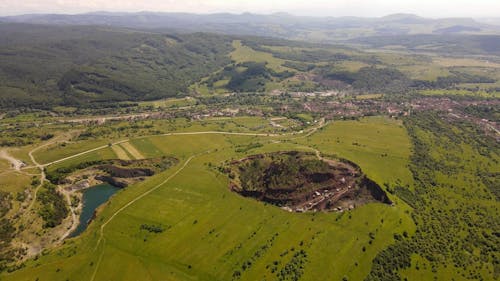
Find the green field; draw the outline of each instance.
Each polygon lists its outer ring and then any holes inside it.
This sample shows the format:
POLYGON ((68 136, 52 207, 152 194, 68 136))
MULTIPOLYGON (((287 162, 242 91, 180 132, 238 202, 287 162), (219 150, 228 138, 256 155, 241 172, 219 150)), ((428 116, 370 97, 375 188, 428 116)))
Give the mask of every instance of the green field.
POLYGON ((197 280, 256 280, 271 281, 326 280, 341 281, 499 280, 500 276, 500 110, 500 31, 488 24, 459 19, 428 19, 402 13, 371 19, 296 18, 290 15, 214 14, 207 23, 204 15, 190 16, 176 13, 167 30, 161 19, 169 14, 98 14, 60 17, 54 25, 23 24, 54 20, 54 16, 0 17, 0 209, 0 281, 197 280), (81 219, 95 211, 85 189, 102 184, 114 185, 112 197, 97 209, 90 225, 79 237, 70 237, 81 219), (74 26, 86 18, 97 25, 74 26))
POLYGON ((336 122, 313 135, 307 138, 299 139, 297 141, 306 145, 312 145, 327 155, 336 155, 340 157, 346 158, 360 165, 367 175, 380 183, 394 183, 398 180, 405 184, 412 185, 412 177, 407 167, 410 155, 411 147, 411 143, 401 122, 385 117, 373 117, 362 119, 359 121, 344 121, 336 122))
POLYGON ((459 89, 461 90, 423 90, 419 92, 420 94, 428 96, 466 96, 470 97, 489 98, 499 98, 500 96, 500 92, 475 91, 463 89, 459 89))
MULTIPOLYGON (((108 144, 107 140, 98 140, 91 142, 82 142, 67 144, 58 144, 41 149, 35 152, 34 155, 39 163, 47 163, 79 153, 88 150, 92 149, 96 147, 108 144)), ((99 152, 95 154, 103 153, 99 152)), ((84 157, 89 157, 88 155, 84 157)))
POLYGON ((196 100, 192 98, 188 97, 186 98, 179 98, 165 99, 153 101, 142 102, 138 105, 143 106, 151 106, 157 108, 173 108, 190 106, 196 104, 196 100))
POLYGON ((23 174, 19 172, 15 171, 10 171, 12 172, 5 172, 0 174, 0 191, 8 192, 12 193, 21 192, 25 189, 30 187, 31 177, 31 176, 23 174))
MULTIPOLYGON (((132 139, 137 136, 143 136, 163 134, 185 132, 215 131, 238 132, 267 133, 273 133, 278 130, 271 126, 268 119, 257 117, 237 117, 233 118, 226 117, 222 117, 190 122, 184 118, 154 121, 140 121, 133 127, 126 121, 112 122, 108 124, 88 127, 84 133, 89 133, 91 137, 96 138, 91 141, 82 140, 66 143, 57 143, 44 147, 35 151, 34 155, 39 163, 44 164, 98 147, 126 139, 123 134, 132 139)), ((95 160, 101 157, 107 159, 116 157, 114 152, 110 148, 94 152, 85 156, 87 160, 95 160)), ((18 158, 28 163, 31 163, 26 153, 33 148, 27 147, 20 150, 13 150, 13 154, 18 158)), ((77 158, 71 161, 79 161, 77 158)))
POLYGON ((272 54, 260 51, 256 51, 249 47, 242 44, 242 42, 238 40, 233 41, 233 46, 235 49, 230 55, 231 59, 238 63, 245 62, 254 62, 267 63, 267 67, 268 67, 278 72, 281 72, 286 70, 290 70, 289 68, 282 66, 285 60, 274 57, 272 54))
MULTIPOLYGON (((13 273, 2 275, 3 280, 166 280, 236 280, 279 279, 278 276, 300 276, 305 280, 340 280, 344 277, 354 280, 363 279, 370 270, 372 260, 377 253, 392 243, 394 233, 413 232, 414 226, 404 203, 399 202, 393 207, 382 204, 369 204, 347 213, 289 213, 273 206, 242 197, 229 191, 227 177, 217 171, 216 166, 227 160, 240 158, 246 154, 235 153, 235 148, 257 142, 264 143, 262 147, 250 150, 247 154, 294 149, 309 150, 302 142, 308 140, 307 144, 318 148, 325 154, 333 154, 358 162, 365 173, 379 182, 391 182, 398 179, 409 183, 408 171, 405 167, 410 147, 405 131, 397 121, 381 118, 371 118, 360 121, 336 122, 307 138, 288 140, 296 137, 237 136, 214 134, 151 137, 132 139, 131 143, 146 157, 165 155, 173 156, 181 160, 178 165, 146 181, 127 188, 114 196, 82 236, 69 240, 62 246, 26 263, 26 267, 13 273), (155 234, 141 229, 142 224, 161 225, 166 231, 155 234), (360 132, 381 132, 374 139, 363 139, 360 132), (351 146, 355 139, 362 146, 351 146), (387 153, 388 157, 376 157, 382 153, 387 153), (337 138, 343 139, 343 143, 337 143, 337 138)), ((111 157, 105 152, 74 159, 57 164, 61 166, 97 157, 111 157)), ((60 148, 58 155, 62 156, 72 153, 72 147, 60 148)))
POLYGON ((11 166, 10 162, 8 162, 8 161, 4 159, 0 159, 0 170, 4 170, 10 168, 11 166))
POLYGON ((360 95, 356 96, 356 99, 360 100, 371 99, 377 99, 383 97, 383 94, 363 94, 365 95, 360 95))

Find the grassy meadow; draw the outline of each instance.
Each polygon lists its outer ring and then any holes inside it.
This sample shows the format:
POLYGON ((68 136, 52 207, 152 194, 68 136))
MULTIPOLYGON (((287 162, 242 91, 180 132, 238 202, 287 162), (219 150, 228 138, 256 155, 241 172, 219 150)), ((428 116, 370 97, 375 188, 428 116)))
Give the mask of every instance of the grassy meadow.
POLYGON ((362 119, 359 121, 341 121, 335 122, 329 126, 322 129, 317 133, 309 137, 296 140, 297 142, 314 146, 316 148, 326 155, 335 155, 352 161, 358 164, 366 174, 380 184, 387 183, 394 183, 399 181, 405 184, 411 185, 412 181, 412 177, 410 172, 407 167, 411 151, 411 143, 401 122, 387 117, 371 117, 362 119))
POLYGON ((242 44, 241 40, 235 40, 232 44, 234 51, 230 55, 231 59, 238 63, 245 62, 257 62, 257 63, 261 62, 266 63, 268 67, 278 72, 281 72, 286 70, 290 70, 289 68, 282 66, 285 60, 274 57, 272 54, 260 51, 256 51, 249 47, 242 44))
MULTIPOLYGON (((286 150, 311 150, 307 146, 317 147, 324 155, 335 155, 357 162, 367 174, 379 183, 401 181, 410 183, 409 172, 405 167, 411 149, 405 130, 397 121, 378 117, 352 121, 335 122, 306 138, 259 136, 245 136, 214 134, 160 136, 132 138, 129 142, 143 157, 174 156, 180 160, 176 166, 145 181, 122 190, 100 209, 98 216, 81 236, 67 240, 61 247, 47 251, 36 259, 28 261, 23 269, 2 276, 2 280, 239 280, 285 280, 299 276, 304 280, 361 280, 370 272, 371 263, 376 254, 393 242, 394 233, 413 232, 414 227, 406 205, 400 201, 393 207, 382 204, 369 204, 345 213, 289 213, 274 206, 243 197, 228 190, 228 177, 218 171, 217 166, 225 161, 263 152, 286 150), (164 231, 160 233, 149 232, 140 227, 145 224, 160 226, 164 231), (257 141, 263 145, 244 152, 235 151, 257 141), (377 137, 366 139, 361 136, 368 131, 377 137)), ((117 157, 109 147, 102 150, 59 163, 52 168, 65 166, 90 159, 117 157)), ((40 153, 45 162, 77 152, 69 145, 52 150, 51 154, 40 153)), ((85 141, 79 144, 86 148, 97 147, 99 142, 85 141)))

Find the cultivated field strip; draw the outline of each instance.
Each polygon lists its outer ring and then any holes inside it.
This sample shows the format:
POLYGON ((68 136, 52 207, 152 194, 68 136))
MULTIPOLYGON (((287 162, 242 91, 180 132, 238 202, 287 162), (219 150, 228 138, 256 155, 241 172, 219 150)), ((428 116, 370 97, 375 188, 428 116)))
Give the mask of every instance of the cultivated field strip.
POLYGON ((142 159, 146 159, 145 158, 130 142, 125 142, 121 144, 121 147, 127 151, 133 157, 138 160, 142 159))
POLYGON ((130 158, 127 153, 122 147, 123 146, 117 145, 110 146, 111 147, 113 151, 120 160, 130 160, 130 158))

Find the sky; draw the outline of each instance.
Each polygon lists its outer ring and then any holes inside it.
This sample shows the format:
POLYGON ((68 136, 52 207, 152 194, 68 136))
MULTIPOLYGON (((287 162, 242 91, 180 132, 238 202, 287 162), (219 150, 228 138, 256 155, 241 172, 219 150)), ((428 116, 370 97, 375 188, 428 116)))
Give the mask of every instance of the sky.
POLYGON ((280 12, 286 12, 296 15, 319 16, 351 16, 376 17, 396 13, 410 13, 432 18, 447 17, 500 17, 500 0, 369 0, 0 0, 0 16, 34 13, 60 13, 71 14, 98 11, 129 12, 147 11, 168 12, 210 13, 223 12, 240 13, 247 12, 265 14, 280 12))

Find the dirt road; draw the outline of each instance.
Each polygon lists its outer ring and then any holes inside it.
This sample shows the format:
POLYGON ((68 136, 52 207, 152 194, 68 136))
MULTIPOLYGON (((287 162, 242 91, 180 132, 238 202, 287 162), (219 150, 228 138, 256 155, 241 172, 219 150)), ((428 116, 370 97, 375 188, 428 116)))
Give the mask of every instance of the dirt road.
MULTIPOLYGON (((99 247, 102 241, 103 247, 105 243, 104 232, 105 227, 121 212, 127 208, 134 203, 156 190, 168 182, 173 178, 179 174, 189 163, 193 159, 199 155, 207 153, 210 153, 210 151, 206 151, 206 152, 191 156, 185 162, 182 167, 181 167, 166 179, 154 187, 143 193, 139 196, 132 200, 112 214, 110 218, 103 223, 100 228, 99 237, 98 241, 96 245, 95 250, 99 247)), ((104 248, 103 248, 96 265, 93 273, 90 280, 93 281, 96 275, 104 253, 104 248)))
MULTIPOLYGON (((51 165, 75 158, 89 153, 107 148, 110 145, 104 145, 78 153, 50 162, 41 164, 37 160, 34 155, 35 152, 47 146, 51 145, 60 141, 64 141, 71 133, 60 136, 31 150, 28 154, 35 167, 39 169, 41 180, 39 185, 35 190, 33 194, 31 203, 26 210, 23 215, 29 213, 36 201, 38 192, 46 180, 45 168, 51 165)), ((145 136, 139 137, 142 138, 157 136, 171 136, 194 135, 214 134, 223 135, 255 136, 270 137, 275 137, 291 135, 304 134, 307 136, 312 134, 325 125, 326 125, 323 118, 318 124, 318 125, 304 132, 293 132, 281 134, 259 133, 240 133, 234 132, 212 131, 190 132, 185 132, 169 133, 157 135, 145 136)), ((180 172, 195 156, 193 156, 187 160, 181 168, 159 185, 141 195, 127 204, 110 217, 101 227, 101 231, 99 241, 96 246, 97 248, 103 239, 104 239, 103 234, 104 227, 120 212, 135 202, 158 188, 180 172)), ((69 193, 62 191, 70 208, 72 220, 72 226, 60 237, 59 241, 62 241, 68 237, 78 223, 78 217, 75 213, 74 209, 71 205, 71 197, 69 193)), ((128 142, 130 139, 124 139, 111 144, 111 146, 128 142)))

